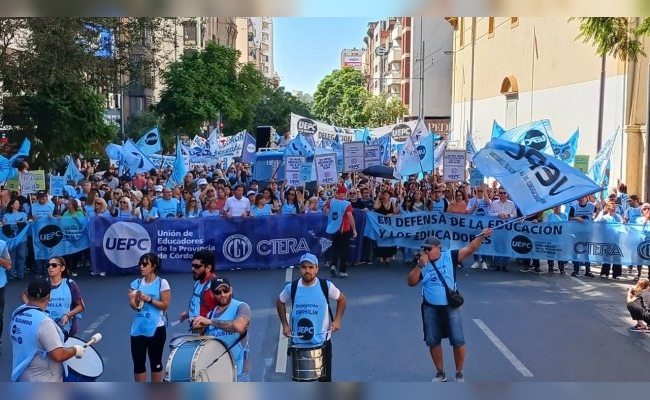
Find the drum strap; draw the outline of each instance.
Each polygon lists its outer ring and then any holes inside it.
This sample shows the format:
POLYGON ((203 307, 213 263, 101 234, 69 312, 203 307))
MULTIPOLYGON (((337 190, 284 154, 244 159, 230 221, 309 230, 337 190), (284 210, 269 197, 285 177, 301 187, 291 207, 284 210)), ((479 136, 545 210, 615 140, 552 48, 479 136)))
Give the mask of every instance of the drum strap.
MULTIPOLYGON (((329 314, 331 321, 335 321, 333 315, 329 302, 329 289, 327 285, 327 280, 319 277, 318 279, 324 296, 327 302, 327 306, 329 314)), ((291 291, 290 295, 291 295, 292 306, 294 306, 296 293, 298 286, 299 279, 292 281, 291 287, 291 291)))
POLYGON ((241 334, 240 334, 238 338, 220 355, 204 368, 202 369, 206 370, 216 363, 222 356, 226 354, 235 346, 244 339, 247 335, 247 331, 241 334))

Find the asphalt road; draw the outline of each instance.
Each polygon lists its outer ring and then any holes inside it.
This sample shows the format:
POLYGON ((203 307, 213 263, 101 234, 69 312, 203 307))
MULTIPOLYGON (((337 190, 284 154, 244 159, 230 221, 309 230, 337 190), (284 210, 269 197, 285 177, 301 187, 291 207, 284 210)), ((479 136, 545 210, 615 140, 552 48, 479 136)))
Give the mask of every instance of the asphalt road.
MULTIPOLYGON (((463 310, 464 331, 467 344, 467 356, 464 371, 467 382, 516 382, 647 381, 647 362, 650 349, 650 334, 627 332, 633 323, 625 309, 625 289, 634 282, 542 274, 522 273, 514 265, 509 273, 477 270, 459 269, 460 288, 466 300, 463 310)), ((365 265, 350 268, 350 277, 333 281, 347 295, 348 303, 341 330, 334 335, 334 381, 371 382, 430 381, 434 374, 433 366, 423 341, 419 307, 420 289, 406 286, 407 268, 396 262, 390 268, 365 265)), ((293 277, 294 269, 223 271, 231 280, 235 297, 250 304, 253 315, 250 329, 252 369, 251 380, 259 382, 291 381, 291 366, 284 350, 274 302, 283 285, 293 277)), ((129 332, 133 314, 125 297, 132 276, 94 277, 84 275, 77 278, 87 305, 85 316, 80 322, 79 337, 86 339, 99 331, 104 339, 95 346, 104 361, 104 371, 98 381, 129 382, 133 380, 129 344, 129 332)), ((185 307, 191 294, 193 282, 190 273, 164 276, 170 281, 173 296, 168 318, 173 321, 185 307)), ((11 367, 11 347, 6 324, 0 356, 0 381, 9 381, 11 367)), ((11 281, 7 288, 6 321, 19 302, 18 296, 28 281, 11 281)), ((443 347, 447 377, 453 377, 454 367, 451 349, 445 340, 443 347)), ((187 333, 187 326, 183 324, 168 329, 168 338, 187 333)), ((320 276, 330 275, 323 266, 320 276)))

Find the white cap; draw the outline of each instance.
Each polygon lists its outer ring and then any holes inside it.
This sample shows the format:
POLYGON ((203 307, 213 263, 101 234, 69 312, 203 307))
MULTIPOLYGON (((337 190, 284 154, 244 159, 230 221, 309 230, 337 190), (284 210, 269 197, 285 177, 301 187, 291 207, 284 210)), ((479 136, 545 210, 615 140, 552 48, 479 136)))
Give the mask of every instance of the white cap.
POLYGON ((247 197, 251 195, 256 195, 256 192, 253 190, 249 190, 246 195, 247 197))
POLYGON ((208 183, 206 179, 204 178, 202 178, 198 180, 197 183, 199 186, 202 185, 207 185, 208 183))
POLYGON ((156 185, 155 188, 155 192, 162 192, 163 190, 163 186, 161 185, 156 185))

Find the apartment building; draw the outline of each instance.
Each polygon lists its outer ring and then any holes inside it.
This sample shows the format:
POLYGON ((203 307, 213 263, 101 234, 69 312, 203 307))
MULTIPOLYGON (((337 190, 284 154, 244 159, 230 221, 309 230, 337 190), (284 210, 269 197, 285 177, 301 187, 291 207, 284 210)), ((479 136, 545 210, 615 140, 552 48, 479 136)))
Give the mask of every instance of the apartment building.
POLYGON ((257 53, 259 65, 259 68, 263 75, 269 79, 278 79, 274 68, 273 49, 273 18, 269 17, 253 17, 251 19, 255 29, 255 46, 258 50, 257 53))
POLYGON ((365 58, 365 70, 368 83, 368 90, 375 95, 382 93, 392 97, 400 98, 409 111, 403 118, 408 120, 422 116, 430 129, 440 134, 449 132, 449 120, 451 113, 451 97, 453 29, 444 18, 390 17, 383 21, 370 22, 364 40, 368 49, 365 58))
MULTIPOLYGON (((454 31, 454 66, 452 127, 463 136, 470 126, 478 148, 491 139, 491 128, 494 120, 507 129, 530 122, 548 118, 557 141, 564 142, 579 128, 578 154, 588 155, 592 162, 597 152, 601 78, 603 59, 592 45, 576 38, 579 33, 579 22, 560 17, 541 18, 523 17, 448 17, 454 31)), ((646 130, 648 74, 648 56, 626 62, 606 56, 604 60, 605 75, 602 105, 602 144, 619 131, 611 160, 612 164, 610 182, 622 181, 627 184, 629 193, 643 194, 643 178, 649 167, 646 161, 646 130)), ((650 38, 642 37, 646 51, 650 45, 650 38)), ((638 24, 638 18, 629 18, 630 25, 638 24)))
POLYGON ((341 68, 349 67, 355 69, 359 71, 363 71, 363 62, 365 55, 366 49, 361 49, 354 48, 352 49, 343 49, 341 53, 340 60, 340 64, 341 68))

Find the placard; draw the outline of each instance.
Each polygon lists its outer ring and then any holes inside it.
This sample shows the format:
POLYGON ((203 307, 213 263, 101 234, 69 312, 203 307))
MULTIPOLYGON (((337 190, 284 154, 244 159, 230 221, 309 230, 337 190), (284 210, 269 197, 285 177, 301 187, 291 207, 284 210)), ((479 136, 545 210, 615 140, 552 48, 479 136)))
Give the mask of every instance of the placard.
POLYGON ((22 194, 28 194, 37 193, 38 189, 35 175, 29 172, 19 174, 20 190, 22 194))
POLYGON ((325 154, 314 156, 314 165, 316 169, 317 183, 320 185, 334 185, 338 184, 338 180, 337 161, 335 154, 325 154))
POLYGON ((63 196, 63 192, 64 186, 66 182, 65 177, 61 176, 54 176, 50 177, 50 195, 54 196, 58 196, 62 197, 63 196))
POLYGON ((372 166, 381 165, 381 156, 382 154, 381 149, 381 145, 364 145, 365 161, 365 168, 372 166))
POLYGON ((313 163, 307 162, 306 162, 301 165, 300 172, 300 179, 303 183, 306 182, 311 182, 312 180, 312 171, 313 163))
POLYGON ((452 182, 465 181, 466 152, 466 150, 446 150, 443 157, 443 180, 452 182))
POLYGON ((361 171, 365 168, 364 155, 365 157, 364 148, 364 142, 359 141, 357 142, 351 142, 343 144, 343 172, 354 172, 361 171))
POLYGON ((477 187, 484 183, 484 175, 476 168, 471 168, 470 173, 469 182, 472 187, 477 187))
POLYGON ((588 173, 589 165, 589 155, 576 155, 574 161, 574 168, 578 169, 579 170, 586 174, 588 173))
POLYGON ((304 156, 285 156, 285 178, 287 186, 298 186, 302 185, 304 181, 301 181, 301 176, 300 172, 301 170, 301 166, 305 163, 306 159, 304 156))

